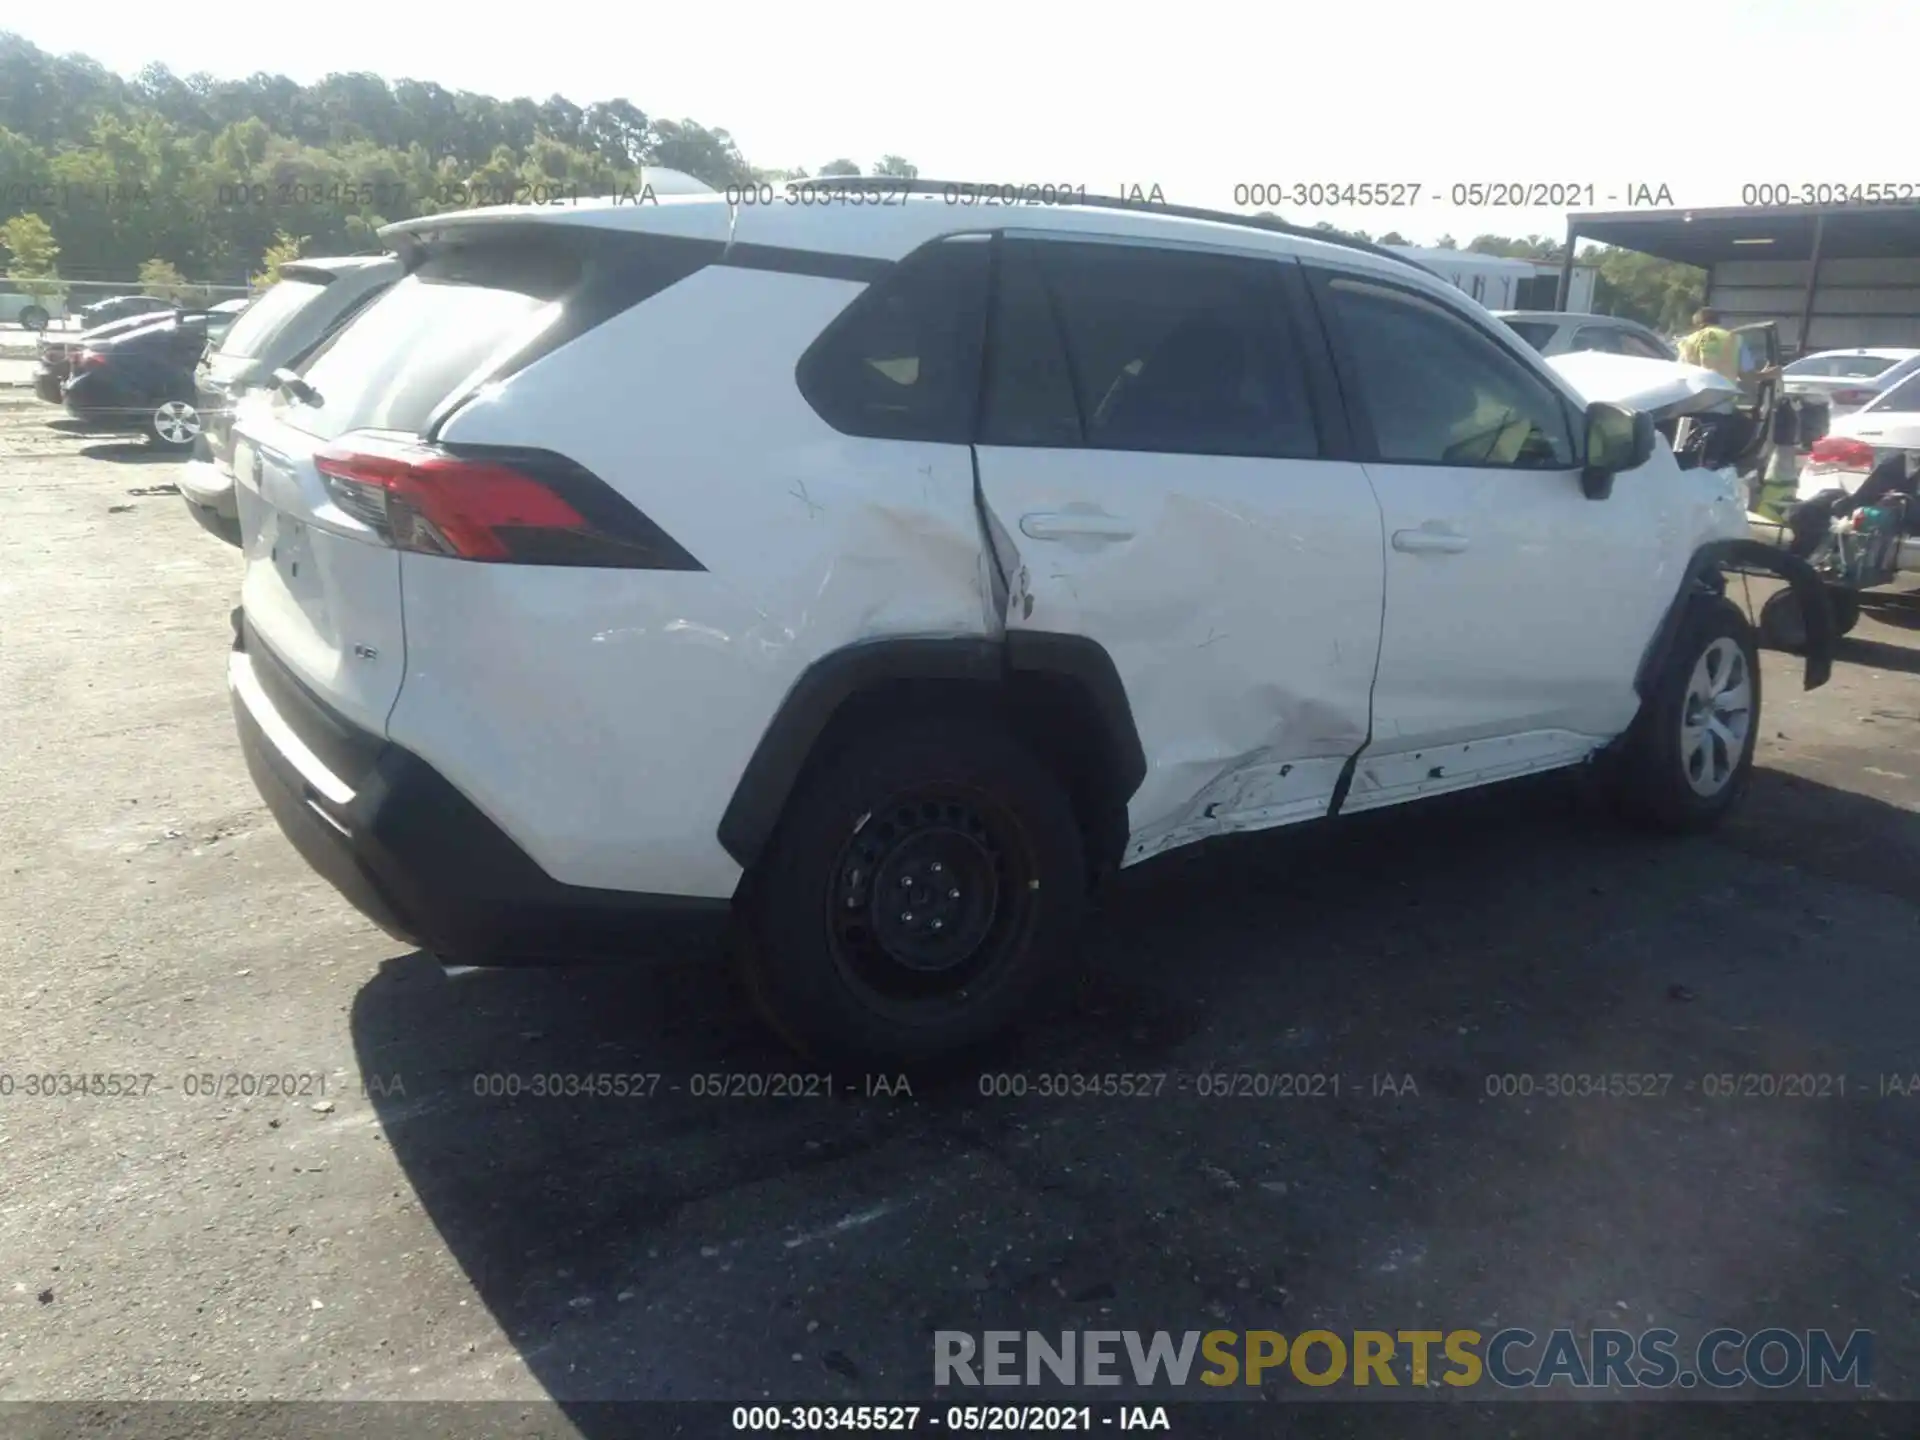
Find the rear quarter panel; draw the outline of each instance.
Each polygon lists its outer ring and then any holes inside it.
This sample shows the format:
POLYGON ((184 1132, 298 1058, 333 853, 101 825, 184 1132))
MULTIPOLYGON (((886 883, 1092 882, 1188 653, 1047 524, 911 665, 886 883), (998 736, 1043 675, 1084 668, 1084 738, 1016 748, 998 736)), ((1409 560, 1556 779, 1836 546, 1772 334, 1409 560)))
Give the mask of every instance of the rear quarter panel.
POLYGON ((449 418, 443 442, 535 446, 562 452, 618 489, 707 568, 684 572, 485 565, 406 553, 402 558, 408 670, 388 728, 391 738, 431 762, 563 883, 718 897, 733 893, 740 871, 714 833, 750 755, 801 671, 825 653, 876 636, 982 634, 991 628, 969 447, 854 439, 830 429, 800 397, 793 368, 812 338, 863 288, 859 283, 711 266, 531 366, 449 418))

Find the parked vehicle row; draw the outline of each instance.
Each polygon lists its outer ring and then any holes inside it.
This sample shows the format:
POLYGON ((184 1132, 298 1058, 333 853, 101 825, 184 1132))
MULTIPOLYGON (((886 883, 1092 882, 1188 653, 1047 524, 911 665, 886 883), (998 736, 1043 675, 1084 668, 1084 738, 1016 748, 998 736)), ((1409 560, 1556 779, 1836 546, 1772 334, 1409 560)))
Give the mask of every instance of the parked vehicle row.
POLYGON ((1819 352, 1798 359, 1784 368, 1783 379, 1787 394, 1824 402, 1834 419, 1855 413, 1895 386, 1920 371, 1920 350, 1893 348, 1865 348, 1819 352))
MULTIPOLYGON (((301 854, 378 924, 452 962, 488 964, 679 952, 732 926, 753 994, 783 1034, 813 1054, 914 1061, 951 1053, 1016 1020, 1102 874, 1208 837, 1354 812, 1581 764, 1628 810, 1669 829, 1713 825, 1746 788, 1761 700, 1754 632, 1723 592, 1727 566, 1768 568, 1818 597, 1807 566, 1746 538, 1746 499, 1723 465, 1681 462, 1660 430, 1723 403, 1688 391, 1695 369, 1646 356, 1543 355, 1439 279, 1379 248, 1265 221, 1087 202, 959 231, 953 210, 904 181, 900 206, 752 209, 706 194, 645 206, 483 211, 410 220, 382 231, 399 273, 320 347, 235 408, 228 452, 246 567, 229 676, 243 751, 260 792, 301 854)), ((1830 643, 1813 600, 1806 685, 1824 681, 1830 643)), ((1730 451, 1764 427, 1727 406, 1730 451)))

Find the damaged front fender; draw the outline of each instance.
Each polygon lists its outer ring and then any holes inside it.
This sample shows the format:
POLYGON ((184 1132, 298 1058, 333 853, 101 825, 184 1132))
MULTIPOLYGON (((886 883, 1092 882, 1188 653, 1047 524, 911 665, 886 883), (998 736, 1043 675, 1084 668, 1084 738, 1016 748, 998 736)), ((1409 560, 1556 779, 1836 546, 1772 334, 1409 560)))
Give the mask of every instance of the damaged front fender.
POLYGON ((1809 564, 1782 549, 1755 540, 1728 538, 1707 543, 1694 553, 1675 599, 1643 660, 1637 685, 1642 696, 1668 659, 1677 639, 1687 605, 1700 593, 1723 594, 1726 573, 1774 575, 1787 581, 1800 605, 1806 626, 1804 689, 1811 690, 1826 684, 1830 677, 1837 634, 1825 585, 1809 564))

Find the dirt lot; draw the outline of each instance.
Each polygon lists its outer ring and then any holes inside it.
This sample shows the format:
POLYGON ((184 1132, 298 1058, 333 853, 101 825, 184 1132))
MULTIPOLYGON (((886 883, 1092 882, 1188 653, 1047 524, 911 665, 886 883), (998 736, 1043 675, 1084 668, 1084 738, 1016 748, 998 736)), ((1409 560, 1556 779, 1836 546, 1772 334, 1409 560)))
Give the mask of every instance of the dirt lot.
POLYGON ((1151 1099, 985 1098, 977 1076, 904 1095, 771 1100, 696 1096, 703 1075, 791 1071, 707 956, 670 971, 485 974, 456 979, 375 931, 305 869, 259 805, 232 740, 223 676, 239 557, 194 526, 142 444, 56 434, 26 392, 0 390, 0 1068, 17 1079, 0 1112, 0 1399, 898 1399, 928 1392, 934 1329, 1576 1327, 1873 1330, 1877 1393, 1920 1400, 1920 1097, 1881 1096, 1883 1078, 1920 1070, 1920 612, 1866 619, 1824 691, 1801 693, 1795 663, 1770 655, 1758 784, 1740 818, 1715 840, 1652 843, 1578 815, 1561 785, 1535 785, 1324 829, 1250 838, 1130 871, 1088 940, 1082 974, 1041 1028, 987 1066, 992 1072, 1166 1075, 1151 1099), (561 1071, 659 1075, 648 1099, 490 1098, 484 1077, 561 1071), (1628 1072, 1672 1077, 1656 1099, 1499 1097, 1500 1077, 1628 1072), (1202 1072, 1337 1076, 1319 1098, 1202 1097, 1202 1072), (28 1097, 25 1076, 50 1072, 155 1076, 144 1098, 28 1097), (1713 1075, 1844 1075, 1845 1098, 1718 1097, 1713 1075), (196 1095, 200 1076, 308 1076, 295 1096, 196 1095))

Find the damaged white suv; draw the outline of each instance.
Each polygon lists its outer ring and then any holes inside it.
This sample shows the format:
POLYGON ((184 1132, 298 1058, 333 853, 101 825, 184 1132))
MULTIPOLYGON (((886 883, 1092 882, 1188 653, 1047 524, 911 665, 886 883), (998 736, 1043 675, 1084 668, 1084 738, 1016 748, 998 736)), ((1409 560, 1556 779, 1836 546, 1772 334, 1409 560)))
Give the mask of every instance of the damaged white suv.
MULTIPOLYGON (((407 221, 382 233, 409 271, 235 431, 246 570, 229 675, 243 748, 258 786, 300 852, 377 923, 451 962, 486 965, 691 951, 733 921, 754 995, 788 1039, 817 1054, 908 1062, 954 1052, 1016 1019, 1035 979, 1065 950, 1095 878, 1173 847, 1593 762, 1632 811, 1669 828, 1712 824, 1739 798, 1750 768, 1760 698, 1754 634, 1720 589, 1723 567, 1797 563, 1745 540, 1744 504, 1718 481, 1679 468, 1649 416, 1579 394, 1512 333, 1440 280, 1390 253, 1273 223, 1117 202, 988 209, 966 187, 843 181, 745 205, 717 193, 643 205, 493 210, 407 221)), ((1825 643, 1814 638, 1808 684, 1824 679, 1825 643)))

